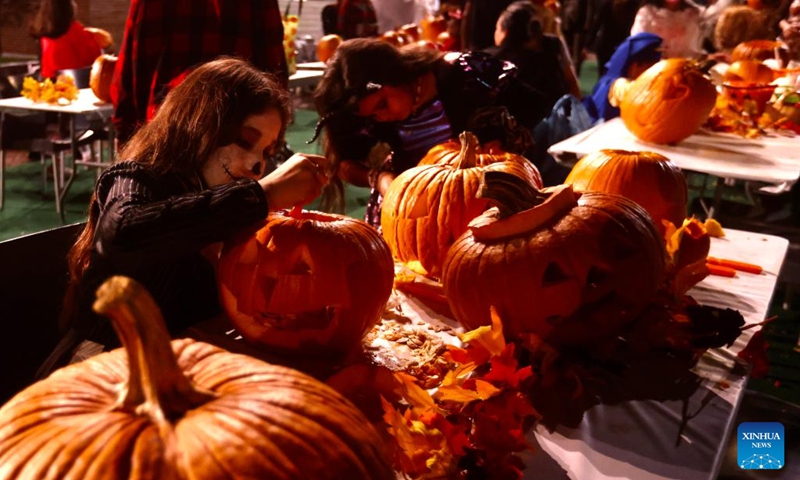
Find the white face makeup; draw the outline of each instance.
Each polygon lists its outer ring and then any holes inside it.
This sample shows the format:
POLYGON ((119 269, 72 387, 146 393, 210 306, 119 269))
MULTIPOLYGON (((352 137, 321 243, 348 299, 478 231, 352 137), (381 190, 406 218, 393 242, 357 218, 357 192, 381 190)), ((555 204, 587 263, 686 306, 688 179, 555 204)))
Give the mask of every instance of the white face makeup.
POLYGON ((265 112, 246 117, 234 142, 226 146, 217 148, 211 155, 201 169, 201 176, 208 187, 214 187, 226 184, 244 178, 260 179, 264 174, 266 165, 266 158, 276 149, 276 143, 282 127, 281 115, 277 109, 270 109, 265 112))

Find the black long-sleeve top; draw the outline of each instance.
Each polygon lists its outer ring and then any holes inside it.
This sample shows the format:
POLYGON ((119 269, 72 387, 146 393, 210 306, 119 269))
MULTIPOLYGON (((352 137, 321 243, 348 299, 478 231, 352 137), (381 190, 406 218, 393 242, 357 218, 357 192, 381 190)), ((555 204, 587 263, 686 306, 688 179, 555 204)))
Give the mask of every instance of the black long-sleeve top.
POLYGON ((268 211, 266 197, 260 185, 255 180, 242 180, 210 189, 204 187, 199 176, 192 181, 175 174, 158 174, 143 164, 127 161, 112 166, 98 180, 96 190, 98 217, 90 266, 82 281, 79 314, 75 324, 78 335, 110 347, 119 344, 108 321, 97 317, 91 310, 97 287, 111 275, 125 275, 135 279, 145 286, 161 308, 169 329, 173 334, 220 312, 214 268, 202 254, 201 250, 266 217, 268 211))

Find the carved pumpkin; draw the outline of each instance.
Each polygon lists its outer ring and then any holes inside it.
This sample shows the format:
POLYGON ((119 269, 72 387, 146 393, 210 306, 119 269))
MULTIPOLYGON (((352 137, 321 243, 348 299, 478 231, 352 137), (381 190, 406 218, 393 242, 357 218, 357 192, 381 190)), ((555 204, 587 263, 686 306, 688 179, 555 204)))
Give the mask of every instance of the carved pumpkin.
POLYGON ((321 37, 317 45, 317 57, 319 61, 327 63, 330 58, 332 58, 336 50, 343 41, 341 36, 334 34, 330 34, 321 37))
POLYGON ((614 95, 623 95, 615 98, 619 103, 622 120, 629 131, 643 141, 664 144, 676 143, 695 133, 708 117, 716 102, 716 90, 709 78, 688 59, 671 58, 659 62, 651 67, 624 88, 613 88, 614 95))
POLYGON ((490 324, 490 307, 494 306, 503 321, 506 338, 524 340, 531 334, 555 344, 587 345, 613 335, 646 307, 661 284, 665 261, 664 244, 647 213, 635 203, 621 196, 592 192, 577 195, 568 184, 537 191, 511 175, 500 172, 486 172, 482 194, 498 204, 470 223, 468 231, 457 240, 448 253, 443 268, 443 284, 447 298, 455 318, 469 330, 490 324))
POLYGON ((632 200, 644 208, 650 215, 663 238, 666 229, 661 220, 666 220, 679 228, 687 214, 688 191, 686 180, 681 170, 667 158, 654 152, 632 152, 620 150, 601 150, 584 157, 576 163, 564 183, 571 184, 576 191, 593 191, 620 195, 632 200))
POLYGON ((382 232, 395 258, 406 264, 417 261, 428 275, 438 278, 445 254, 455 239, 467 229, 468 222, 484 211, 488 203, 486 199, 476 197, 483 171, 503 171, 523 178, 525 182, 537 187, 542 186, 538 172, 519 162, 499 162, 482 165, 477 138, 471 133, 465 132, 460 135, 461 148, 454 162, 418 166, 405 171, 392 182, 383 200, 381 218, 382 232))
POLYGON ((240 478, 331 479, 348 478, 369 480, 395 478, 381 451, 380 437, 358 410, 334 390, 316 380, 297 371, 228 352, 212 345, 187 339, 171 342, 157 306, 144 288, 126 277, 113 277, 99 289, 95 310, 111 318, 124 347, 61 369, 16 395, 0 411, 0 477, 7 479, 73 478, 86 480, 147 479, 217 479, 240 478))
POLYGON ((732 63, 725 72, 723 76, 723 81, 742 81, 763 84, 772 82, 775 76, 775 72, 768 66, 758 61, 752 60, 740 60, 732 63))
POLYGON ((95 96, 100 100, 107 103, 111 103, 110 86, 113 79, 114 72, 118 58, 114 55, 102 54, 94 62, 90 74, 90 87, 95 96))
POLYGON ((296 209, 291 212, 272 213, 255 231, 245 232, 225 244, 219 261, 218 278, 222 302, 231 321, 244 338, 254 344, 291 354, 315 356, 344 354, 359 346, 364 335, 378 322, 391 293, 394 273, 391 255, 386 243, 374 229, 363 221, 343 216, 296 209))

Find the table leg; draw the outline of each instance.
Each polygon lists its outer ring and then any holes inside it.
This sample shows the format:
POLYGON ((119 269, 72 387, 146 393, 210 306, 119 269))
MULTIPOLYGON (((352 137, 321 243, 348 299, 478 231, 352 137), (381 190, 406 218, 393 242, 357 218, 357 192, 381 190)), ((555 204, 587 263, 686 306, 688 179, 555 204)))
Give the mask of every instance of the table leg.
POLYGON ((713 202, 711 206, 708 210, 707 219, 713 218, 715 213, 719 211, 721 205, 722 197, 723 190, 725 186, 725 179, 718 177, 714 193, 714 198, 713 202))

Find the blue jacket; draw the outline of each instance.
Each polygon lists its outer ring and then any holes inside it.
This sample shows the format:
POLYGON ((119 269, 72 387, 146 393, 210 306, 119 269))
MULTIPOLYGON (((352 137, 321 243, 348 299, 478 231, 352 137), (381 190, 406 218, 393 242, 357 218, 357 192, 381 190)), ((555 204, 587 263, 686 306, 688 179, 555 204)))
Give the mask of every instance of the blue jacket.
POLYGON ((616 79, 626 76, 629 67, 633 62, 658 61, 661 57, 660 46, 662 42, 661 37, 650 33, 644 32, 629 37, 620 44, 606 64, 607 71, 597 82, 591 95, 584 98, 583 102, 591 116, 596 120, 608 120, 619 116, 620 112, 618 107, 612 107, 608 101, 609 90, 616 79))

